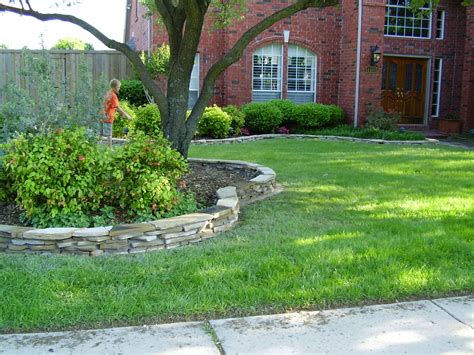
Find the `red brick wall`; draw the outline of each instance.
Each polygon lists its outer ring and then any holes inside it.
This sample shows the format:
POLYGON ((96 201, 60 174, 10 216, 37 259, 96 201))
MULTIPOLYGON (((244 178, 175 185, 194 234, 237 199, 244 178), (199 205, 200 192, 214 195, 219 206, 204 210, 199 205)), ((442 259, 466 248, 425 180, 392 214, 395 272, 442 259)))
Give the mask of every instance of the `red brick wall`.
POLYGON ((460 108, 461 117, 464 121, 463 130, 466 134, 470 129, 474 129, 474 6, 467 7, 466 16, 466 32, 464 50, 464 58, 463 69, 461 109, 460 108))
MULTIPOLYGON (((231 104, 241 105, 251 101, 252 91, 252 54, 255 49, 273 42, 283 43, 283 30, 290 30, 290 44, 297 44, 311 50, 317 57, 316 102, 335 103, 343 107, 348 122, 353 122, 354 116, 357 49, 358 6, 359 0, 341 0, 341 6, 322 9, 308 9, 279 22, 259 35, 244 52, 242 59, 227 69, 216 82, 215 94, 212 102, 222 105, 231 104)), ((445 40, 434 40, 436 12, 433 13, 432 29, 432 39, 420 39, 385 37, 383 33, 386 0, 363 0, 362 40, 360 70, 359 101, 359 126, 363 124, 369 111, 380 107, 382 60, 376 68, 370 68, 370 46, 378 45, 382 53, 386 55, 424 56, 431 59, 429 71, 431 79, 433 75, 435 57, 443 57, 443 76, 440 109, 440 116, 452 111, 457 111, 464 115, 471 115, 472 97, 465 92, 472 92, 472 51, 472 7, 468 8, 470 23, 468 31, 471 41, 465 40, 466 8, 461 6, 457 0, 441 0, 440 5, 446 12, 445 40), (471 59, 466 60, 465 55, 469 56, 469 50, 471 59)), ((217 31, 210 30, 210 22, 206 22, 199 47, 200 63, 200 78, 201 84, 208 70, 235 42, 247 29, 269 14, 288 5, 288 1, 253 0, 248 2, 249 8, 244 20, 235 23, 232 27, 217 31)), ((147 49, 147 22, 142 17, 143 9, 134 10, 138 0, 132 0, 130 33, 135 35, 137 49, 147 49)), ((153 29, 153 46, 159 46, 168 39, 163 28, 154 24, 153 29)), ((432 84, 430 82, 428 100, 428 112, 431 113, 432 84)), ((435 125, 437 120, 430 120, 430 125, 435 125)))

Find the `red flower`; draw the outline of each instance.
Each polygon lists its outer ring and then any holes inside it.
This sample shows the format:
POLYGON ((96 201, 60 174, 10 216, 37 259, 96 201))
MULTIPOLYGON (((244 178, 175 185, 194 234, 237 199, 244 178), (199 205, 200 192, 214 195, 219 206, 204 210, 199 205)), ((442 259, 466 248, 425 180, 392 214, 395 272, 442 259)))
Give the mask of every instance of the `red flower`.
POLYGON ((85 159, 85 157, 81 155, 78 157, 79 162, 80 161, 84 161, 85 159))

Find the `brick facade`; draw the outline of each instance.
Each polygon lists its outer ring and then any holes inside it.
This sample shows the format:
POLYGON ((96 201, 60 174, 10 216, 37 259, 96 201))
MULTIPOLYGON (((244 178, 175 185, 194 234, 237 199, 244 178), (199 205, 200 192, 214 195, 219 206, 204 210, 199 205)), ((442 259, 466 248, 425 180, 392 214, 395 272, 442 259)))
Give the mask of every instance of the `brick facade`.
MULTIPOLYGON (((370 47, 378 44, 383 56, 427 58, 427 65, 426 126, 436 128, 437 118, 431 117, 431 106, 435 57, 443 59, 440 111, 440 117, 450 112, 458 112, 464 121, 464 131, 474 127, 473 99, 474 95, 474 6, 464 7, 456 0, 441 0, 439 8, 445 10, 446 16, 445 38, 441 40, 435 39, 436 11, 432 14, 432 35, 430 39, 406 38, 384 36, 385 8, 386 0, 341 0, 339 7, 305 10, 279 22, 256 37, 245 50, 242 58, 226 70, 216 82, 215 93, 212 103, 241 105, 252 101, 252 67, 253 51, 265 45, 277 42, 283 46, 283 77, 286 77, 286 57, 289 44, 295 44, 311 50, 317 58, 316 79, 316 102, 337 104, 345 110, 347 122, 353 123, 356 118, 359 126, 363 125, 368 112, 381 108, 381 87, 383 59, 376 67, 370 66, 370 47), (362 3, 362 16, 358 98, 356 102, 359 3, 362 3), (289 43, 285 44, 283 38, 283 30, 290 30, 289 43)), ((211 31, 207 21, 199 46, 200 68, 199 76, 201 83, 207 71, 236 41, 250 27, 271 13, 288 5, 288 1, 253 0, 248 2, 248 10, 243 20, 224 30, 211 31)), ((146 50, 148 45, 148 21, 142 17, 144 10, 137 0, 131 0, 128 16, 129 22, 128 37, 134 37, 137 50, 146 50)), ((152 48, 159 46, 168 39, 163 28, 154 23, 152 30, 152 48)), ((282 87, 283 99, 287 94, 285 78, 282 87)))

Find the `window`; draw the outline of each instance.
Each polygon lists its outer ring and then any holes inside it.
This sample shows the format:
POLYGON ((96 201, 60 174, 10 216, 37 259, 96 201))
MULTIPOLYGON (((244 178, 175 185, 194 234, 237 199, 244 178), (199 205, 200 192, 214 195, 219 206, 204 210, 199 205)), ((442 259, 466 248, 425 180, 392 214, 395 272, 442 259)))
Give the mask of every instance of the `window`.
POLYGON ((253 101, 267 101, 273 99, 281 98, 282 64, 282 46, 279 44, 273 44, 258 49, 254 52, 253 57, 252 75, 253 101))
POLYGON ((289 45, 288 50, 288 78, 287 82, 288 98, 289 99, 295 102, 314 102, 315 92, 315 70, 316 58, 314 54, 305 48, 294 45, 289 45))
POLYGON ((431 113, 433 117, 439 117, 440 99, 441 91, 442 69, 442 59, 440 58, 436 58, 434 62, 434 68, 433 85, 432 108, 432 113, 431 113))
POLYGON ((193 108, 198 98, 199 92, 199 55, 198 53, 195 55, 193 68, 192 70, 190 82, 189 89, 188 108, 193 108))
POLYGON ((444 39, 445 23, 445 11, 443 10, 438 10, 437 12, 436 31, 436 39, 444 39))
MULTIPOLYGON (((393 36, 417 38, 431 38, 431 12, 422 15, 420 14, 414 14, 409 7, 409 0, 387 0, 385 19, 384 34, 387 36, 393 36)), ((429 2, 427 4, 419 9, 430 11, 429 2)))

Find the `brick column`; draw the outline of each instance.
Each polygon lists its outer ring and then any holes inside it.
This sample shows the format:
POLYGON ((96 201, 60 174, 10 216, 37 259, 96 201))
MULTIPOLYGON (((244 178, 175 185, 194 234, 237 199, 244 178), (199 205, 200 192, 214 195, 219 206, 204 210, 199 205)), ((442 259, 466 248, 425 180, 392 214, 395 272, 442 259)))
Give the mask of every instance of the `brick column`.
POLYGON ((464 53, 463 70, 462 91, 460 115, 464 122, 463 127, 463 133, 467 133, 470 129, 474 129, 474 5, 466 7, 466 25, 465 38, 464 53))

